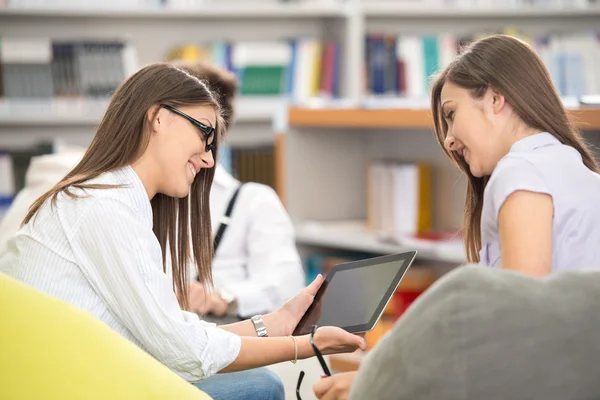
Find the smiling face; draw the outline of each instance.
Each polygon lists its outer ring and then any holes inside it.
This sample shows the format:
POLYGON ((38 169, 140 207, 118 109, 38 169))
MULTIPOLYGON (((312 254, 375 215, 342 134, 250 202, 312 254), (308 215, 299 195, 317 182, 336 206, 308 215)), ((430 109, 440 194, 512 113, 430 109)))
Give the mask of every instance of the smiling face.
POLYGON ((451 82, 447 81, 442 88, 440 100, 442 107, 442 114, 448 126, 444 145, 447 150, 454 152, 465 160, 473 176, 478 177, 491 175, 497 163, 509 150, 511 144, 503 133, 506 127, 504 115, 507 104, 505 103, 504 98, 489 87, 481 98, 474 98, 468 90, 460 87, 451 82))
MULTIPOLYGON (((206 139, 201 130, 184 117, 165 108, 160 108, 152 124, 153 130, 147 152, 151 154, 155 167, 154 174, 157 178, 155 182, 157 192, 173 197, 180 198, 187 196, 196 175, 202 168, 214 168, 214 159, 211 151, 206 152, 206 139)), ((177 109, 207 126, 215 128, 216 124, 216 117, 215 110, 210 106, 199 105, 177 107, 177 109)), ((217 140, 213 138, 209 140, 217 140)))

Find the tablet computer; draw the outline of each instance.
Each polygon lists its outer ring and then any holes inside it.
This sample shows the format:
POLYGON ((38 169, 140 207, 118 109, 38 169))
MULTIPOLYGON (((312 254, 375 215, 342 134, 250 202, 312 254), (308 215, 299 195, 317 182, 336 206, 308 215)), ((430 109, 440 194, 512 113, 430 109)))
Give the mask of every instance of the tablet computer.
POLYGON ((404 275, 415 259, 416 250, 402 253, 383 256, 335 265, 330 271, 315 297, 313 302, 294 330, 293 336, 309 334, 313 325, 322 326, 336 326, 352 333, 370 332, 376 324, 400 283, 404 275))

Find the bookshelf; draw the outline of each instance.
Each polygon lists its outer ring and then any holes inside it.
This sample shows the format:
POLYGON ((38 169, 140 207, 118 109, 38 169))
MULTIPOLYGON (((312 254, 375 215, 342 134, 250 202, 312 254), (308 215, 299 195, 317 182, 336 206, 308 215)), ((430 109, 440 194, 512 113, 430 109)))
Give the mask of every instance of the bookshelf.
MULTIPOLYGON (((371 162, 378 159, 393 159, 408 162, 428 162, 433 167, 433 211, 435 228, 443 231, 456 229, 461 224, 465 180, 445 156, 434 138, 430 111, 426 109, 400 108, 373 109, 361 108, 312 108, 290 107, 276 139, 276 156, 279 161, 277 189, 297 227, 297 240, 300 246, 347 250, 381 254, 400 252, 408 248, 417 249, 421 260, 443 262, 457 265, 465 261, 461 243, 456 241, 439 243, 407 239, 403 244, 380 241, 365 225, 367 205, 367 169, 371 162)), ((600 108, 589 107, 568 110, 579 129, 585 131, 586 139, 595 145, 600 141, 595 132, 600 132, 600 108)))
MULTIPOLYGON (((429 110, 416 108, 312 108, 290 107, 284 121, 280 121, 280 130, 276 136, 276 156, 278 160, 278 191, 295 223, 297 243, 304 260, 315 254, 335 254, 339 251, 360 252, 381 255, 417 249, 418 253, 413 269, 422 267, 435 270, 438 277, 466 261, 460 239, 441 242, 413 240, 406 240, 401 243, 392 243, 380 240, 366 225, 367 191, 367 167, 372 160, 382 157, 393 158, 410 162, 424 161, 432 164, 434 171, 434 216, 438 230, 451 230, 460 224, 464 199, 465 181, 455 167, 448 161, 434 138, 429 110)), ((600 107, 569 109, 579 129, 583 130, 585 139, 598 149, 600 142, 600 107)), ((336 372, 357 371, 367 352, 328 356, 330 368, 336 372)), ((381 321, 380 332, 374 334, 373 343, 394 324, 394 320, 389 318, 381 321)))
POLYGON ((174 7, 154 5, 130 5, 111 2, 107 4, 95 4, 87 6, 77 6, 62 4, 54 6, 8 6, 0 8, 0 16, 39 17, 91 18, 96 19, 104 18, 167 19, 189 19, 198 20, 215 18, 228 19, 251 19, 310 18, 342 18, 347 16, 348 8, 334 0, 320 2, 309 3, 253 2, 227 2, 211 4, 199 7, 174 7))
MULTIPOLYGON (((66 1, 50 2, 13 1, 0 7, 0 36, 50 37, 56 39, 86 38, 127 40, 138 53, 140 65, 164 59, 166 53, 175 43, 223 40, 276 40, 309 35, 319 38, 338 40, 342 44, 341 98, 356 102, 364 102, 366 94, 363 85, 363 61, 365 50, 365 35, 376 31, 394 35, 410 32, 432 33, 451 32, 461 33, 481 31, 508 26, 526 29, 531 32, 568 32, 596 29, 600 18, 600 5, 560 7, 556 6, 470 7, 435 5, 419 2, 352 0, 339 0, 292 2, 268 0, 248 2, 226 0, 193 7, 159 6, 158 2, 128 1, 97 2, 83 1, 76 6, 66 1), (156 30, 156 22, 160 22, 161 30, 156 30)), ((53 125, 93 125, 98 118, 95 113, 65 117, 61 115, 42 114, 33 118, 21 118, 19 112, 10 117, 0 115, 0 136, 6 131, 5 127, 9 124, 12 132, 18 127, 53 125)), ((246 127, 252 131, 270 129, 274 101, 247 100, 248 107, 240 107, 238 126, 234 128, 241 134, 246 127)), ((377 121, 394 126, 393 118, 408 119, 418 127, 425 127, 427 117, 424 110, 407 110, 400 115, 388 117, 375 111, 360 116, 374 119, 361 123, 369 127, 377 121)), ((262 142, 271 136, 252 133, 251 137, 259 137, 262 142)), ((345 117, 341 110, 338 117, 328 113, 328 118, 345 117)))
MULTIPOLYGON (((450 229, 458 225, 461 212, 464 183, 456 170, 443 156, 432 139, 427 98, 371 98, 364 84, 365 37, 372 33, 399 36, 411 33, 436 35, 450 32, 457 35, 469 34, 505 28, 525 29, 529 34, 578 32, 597 29, 600 18, 600 5, 491 7, 432 6, 428 3, 378 0, 333 0, 300 2, 258 1, 248 2, 225 0, 191 8, 151 5, 142 6, 143 1, 102 2, 80 1, 77 6, 65 1, 57 1, 53 7, 48 1, 30 2, 14 0, 0 7, 0 36, 48 37, 59 41, 83 38, 126 41, 137 51, 139 65, 162 60, 175 44, 189 42, 285 40, 310 35, 314 37, 339 41, 341 45, 340 95, 343 100, 325 101, 313 106, 307 102, 291 102, 283 98, 243 97, 238 105, 236 123, 229 135, 229 146, 242 146, 273 143, 277 150, 275 158, 279 191, 300 227, 307 221, 355 221, 363 218, 366 205, 364 185, 367 165, 375 158, 384 157, 413 161, 426 160, 434 165, 436 178, 433 183, 436 192, 451 192, 450 198, 434 203, 434 218, 437 229, 450 229), (319 207, 315 204, 314 193, 325 194, 326 199, 319 207), (354 177, 340 183, 338 176, 354 177)), ((0 102, 0 145, 8 147, 24 147, 39 139, 46 139, 58 136, 79 145, 86 145, 104 109, 97 101, 78 101, 71 103, 67 100, 61 103, 41 104, 0 102)), ((596 109, 580 108, 571 112, 583 130, 600 131, 600 117, 596 109)), ((356 246, 335 238, 335 230, 322 240, 332 246, 351 248, 356 246)), ((301 241, 309 242, 308 236, 299 227, 301 241)), ((377 245, 372 250, 382 252, 392 248, 377 245)), ((373 237, 362 237, 367 243, 373 237)))
POLYGON ((491 6, 479 8, 466 6, 444 7, 424 7, 419 5, 403 4, 391 1, 369 2, 361 5, 361 12, 368 18, 376 17, 395 18, 433 18, 438 19, 461 18, 511 19, 534 18, 538 19, 545 18, 596 17, 600 16, 600 7, 596 6, 521 6, 491 6))
MULTIPOLYGON (((350 11, 353 1, 345 3, 335 0, 304 3, 269 1, 240 2, 236 1, 221 1, 199 7, 158 6, 158 2, 130 1, 100 3, 88 1, 74 3, 65 1, 46 1, 30 2, 8 1, 9 5, 0 5, 0 38, 49 38, 54 41, 88 40, 123 41, 136 50, 138 66, 164 60, 175 46, 191 44, 202 45, 225 41, 229 43, 288 40, 292 38, 307 37, 343 42, 354 30, 350 11)), ((0 147, 9 149, 29 146, 37 140, 46 140, 57 135, 64 142, 87 146, 106 104, 92 99, 66 99, 43 101, 28 101, 0 98, 0 147)), ((227 145, 245 147, 273 145, 274 137, 272 126, 273 115, 286 108, 286 100, 278 96, 241 96, 236 111, 236 122, 228 136, 227 145)), ((341 62, 344 67, 340 72, 343 79, 357 73, 355 63, 341 62)), ((341 83, 342 96, 349 96, 349 84, 341 83)), ((340 57, 346 59, 343 48, 340 57)))

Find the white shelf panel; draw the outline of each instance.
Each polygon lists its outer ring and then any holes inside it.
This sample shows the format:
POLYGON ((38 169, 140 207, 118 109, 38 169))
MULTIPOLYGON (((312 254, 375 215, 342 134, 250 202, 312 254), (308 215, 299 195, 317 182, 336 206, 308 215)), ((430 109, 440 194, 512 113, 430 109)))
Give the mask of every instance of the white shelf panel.
POLYGON ((413 6, 382 1, 364 4, 362 8, 363 13, 368 17, 411 18, 493 18, 497 19, 510 18, 541 18, 554 17, 558 18, 573 17, 583 17, 600 16, 600 7, 516 7, 512 8, 508 7, 501 8, 497 7, 482 8, 442 7, 444 6, 431 7, 413 6))
POLYGON ((77 99, 71 100, 6 100, 0 101, 0 126, 4 125, 19 126, 35 126, 84 125, 97 125, 106 108, 108 102, 105 100, 81 100, 77 99))
MULTIPOLYGON (((61 100, 46 101, 0 101, 0 126, 57 126, 80 125, 97 125, 106 109, 108 102, 104 100, 61 100)), ((268 97, 264 98, 258 97, 240 98, 236 109, 237 123, 252 122, 261 122, 270 123, 276 114, 287 107, 285 99, 268 97)))
POLYGON ((383 254, 399 253, 412 250, 418 250, 417 259, 437 261, 460 264, 464 263, 466 259, 461 241, 437 242, 431 242, 422 240, 410 239, 405 240, 403 244, 397 244, 384 242, 378 239, 375 234, 366 230, 364 221, 349 221, 345 222, 329 222, 325 223, 317 222, 306 222, 296 226, 296 240, 298 244, 332 248, 353 251, 383 254))
POLYGON ((102 18, 149 18, 172 19, 233 18, 237 19, 242 18, 248 19, 257 18, 310 18, 333 17, 345 17, 348 12, 347 6, 333 1, 324 1, 315 3, 285 4, 275 3, 259 4, 239 1, 241 2, 227 5, 211 4, 204 7, 180 8, 139 6, 135 7, 118 6, 113 3, 109 6, 96 6, 74 7, 70 5, 60 5, 48 7, 34 6, 27 7, 21 6, 8 6, 0 7, 0 16, 51 17, 68 17, 77 18, 81 17, 102 18))
POLYGON ((278 115, 287 111, 288 103, 287 99, 282 97, 263 97, 246 96, 242 97, 238 97, 236 107, 236 122, 270 122, 278 115))

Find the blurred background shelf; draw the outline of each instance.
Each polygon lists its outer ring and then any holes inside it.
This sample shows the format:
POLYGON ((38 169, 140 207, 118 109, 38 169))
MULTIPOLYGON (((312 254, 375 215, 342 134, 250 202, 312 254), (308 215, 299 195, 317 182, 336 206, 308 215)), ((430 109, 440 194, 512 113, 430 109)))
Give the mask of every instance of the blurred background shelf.
POLYGON ((594 6, 512 6, 496 6, 480 7, 450 6, 424 7, 416 3, 415 5, 387 0, 389 1, 367 2, 361 6, 362 12, 368 17, 405 18, 409 17, 446 19, 451 18, 478 18, 501 19, 542 18, 588 17, 593 16, 600 16, 600 6, 594 6))
POLYGON ((72 3, 65 2, 55 6, 0 6, 0 15, 19 17, 56 17, 79 18, 118 18, 163 19, 205 19, 210 18, 233 19, 243 19, 268 18, 272 19, 287 18, 307 18, 344 17, 348 14, 346 8, 334 1, 311 2, 305 3, 283 3, 275 2, 258 4, 247 1, 218 3, 192 7, 137 5, 120 4, 115 2, 110 2, 106 4, 82 5, 76 6, 72 3))
MULTIPOLYGON (((29 156, 51 152, 56 143, 86 148, 114 90, 134 70, 153 62, 177 60, 207 60, 236 74, 241 83, 234 124, 227 134, 218 160, 240 180, 261 182, 276 188, 296 228, 296 242, 308 275, 342 260, 414 250, 419 252, 411 272, 439 274, 466 261, 460 235, 467 180, 448 159, 433 136, 428 87, 432 75, 450 61, 465 43, 495 33, 511 34, 529 43, 541 55, 562 98, 571 100, 600 94, 600 3, 596 0, 318 0, 311 1, 245 0, 0 0, 0 152, 17 160, 23 177, 29 156), (418 183, 383 180, 402 173, 416 174, 418 183), (403 219, 409 221, 408 233, 399 234, 403 219), (427 224, 416 226, 421 214, 428 216, 427 224), (24 55, 7 52, 9 48, 23 50, 24 55), (528 7, 502 7, 520 2, 528 7), (380 238, 401 237, 396 241, 380 238)), ((565 103, 576 126, 593 148, 600 148, 600 106, 569 100, 565 103)), ((334 370, 354 370, 364 355, 356 354, 330 358, 334 370)), ((286 388, 289 397, 295 398, 296 371, 286 388)), ((393 321, 370 336, 370 347, 393 321)), ((304 384, 303 399, 313 398, 310 384, 304 384)))
MULTIPOLYGON (((0 126, 13 126, 82 125, 97 126, 108 105, 108 99, 95 100, 91 99, 79 100, 57 99, 48 101, 36 100, 0 100, 0 126)), ((237 123, 256 122, 270 123, 276 114, 285 109, 287 103, 285 99, 277 97, 240 97, 236 107, 237 123)))
MULTIPOLYGON (((325 128, 329 127, 344 128, 383 128, 416 129, 433 128, 431 109, 422 107, 422 101, 413 108, 384 108, 380 109, 350 108, 339 109, 290 107, 289 111, 288 122, 290 126, 299 127, 320 127, 325 128)), ((569 112, 577 128, 588 130, 600 130, 600 107, 588 107, 586 108, 570 109, 569 112)))
POLYGON ((296 225, 297 243, 304 245, 370 253, 382 255, 417 250, 418 252, 417 259, 459 264, 466 262, 461 240, 456 240, 440 242, 435 242, 409 238, 403 240, 401 245, 380 240, 374 232, 368 230, 365 225, 365 221, 343 221, 341 222, 307 222, 296 225))

